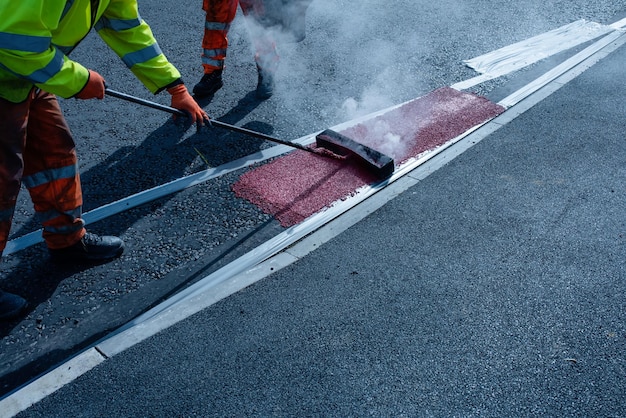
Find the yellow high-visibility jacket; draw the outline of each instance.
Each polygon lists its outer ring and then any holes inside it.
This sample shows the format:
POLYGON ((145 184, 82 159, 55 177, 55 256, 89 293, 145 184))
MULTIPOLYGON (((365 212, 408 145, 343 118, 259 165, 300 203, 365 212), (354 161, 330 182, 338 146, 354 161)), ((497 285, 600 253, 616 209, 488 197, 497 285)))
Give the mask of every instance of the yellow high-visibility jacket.
POLYGON ((0 0, 0 97, 16 103, 24 101, 33 86, 64 98, 72 97, 82 90, 88 79, 88 70, 80 64, 68 58, 68 54, 87 34, 93 26, 100 36, 115 52, 135 75, 152 93, 156 93, 181 78, 180 73, 164 56, 148 25, 139 16, 136 0, 0 0))

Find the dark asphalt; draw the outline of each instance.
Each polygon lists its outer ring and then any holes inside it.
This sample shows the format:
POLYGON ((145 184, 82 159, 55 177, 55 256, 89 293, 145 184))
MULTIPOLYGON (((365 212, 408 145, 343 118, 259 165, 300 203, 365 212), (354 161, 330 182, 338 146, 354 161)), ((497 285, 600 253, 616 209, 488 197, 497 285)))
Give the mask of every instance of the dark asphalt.
POLYGON ((305 258, 115 356, 27 410, 20 417, 83 416, 535 416, 626 417, 626 268, 624 262, 626 254, 626 100, 626 47, 622 47, 488 137, 305 258))

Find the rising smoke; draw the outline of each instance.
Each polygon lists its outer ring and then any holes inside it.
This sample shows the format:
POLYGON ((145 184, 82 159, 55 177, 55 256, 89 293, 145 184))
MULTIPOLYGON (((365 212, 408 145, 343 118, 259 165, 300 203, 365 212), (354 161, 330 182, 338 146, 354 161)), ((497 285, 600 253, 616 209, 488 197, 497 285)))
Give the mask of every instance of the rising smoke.
POLYGON ((310 129, 323 128, 325 124, 329 125, 341 123, 397 104, 414 97, 416 92, 423 91, 419 75, 410 68, 422 56, 418 33, 408 33, 400 40, 386 35, 384 28, 392 19, 386 8, 381 6, 380 2, 364 1, 357 3, 333 0, 265 0, 266 17, 260 21, 246 19, 248 30, 254 40, 267 35, 275 41, 280 58, 276 88, 281 104, 296 117, 309 120, 310 129), (342 87, 341 91, 328 90, 337 85, 342 87), (320 97, 324 99, 320 105, 320 97))

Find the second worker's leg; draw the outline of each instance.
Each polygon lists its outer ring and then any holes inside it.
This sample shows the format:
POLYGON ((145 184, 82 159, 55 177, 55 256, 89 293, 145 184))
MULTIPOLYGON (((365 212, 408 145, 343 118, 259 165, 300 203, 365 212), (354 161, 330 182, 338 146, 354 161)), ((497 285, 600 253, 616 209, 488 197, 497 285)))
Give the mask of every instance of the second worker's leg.
POLYGON ((205 12, 205 23, 202 42, 202 63, 204 74, 200 81, 194 86, 193 91, 195 97, 201 99, 213 96, 223 85, 222 73, 225 66, 225 61, 228 45, 228 33, 231 24, 236 14, 238 4, 238 0, 227 0, 215 1, 205 0, 203 4, 203 9, 205 12))

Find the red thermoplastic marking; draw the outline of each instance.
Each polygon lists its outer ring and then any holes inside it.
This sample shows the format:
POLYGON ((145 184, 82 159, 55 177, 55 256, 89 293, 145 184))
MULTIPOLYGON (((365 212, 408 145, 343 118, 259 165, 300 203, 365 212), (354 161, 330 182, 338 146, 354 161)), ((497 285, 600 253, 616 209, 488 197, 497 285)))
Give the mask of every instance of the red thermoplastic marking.
MULTIPOLYGON (((297 150, 242 175, 232 188, 236 195, 260 207, 264 212, 272 215, 285 227, 293 226, 335 202, 349 197, 359 188, 377 181, 376 177, 355 161, 348 160, 342 161, 297 150)), ((395 160, 396 166, 424 152, 440 146, 471 128, 503 112, 504 108, 482 97, 446 87, 439 89, 377 117, 339 132, 347 137, 390 156, 395 160)))

